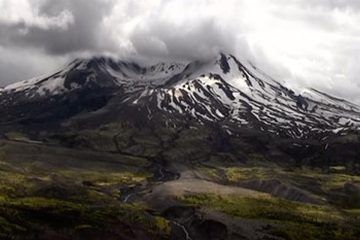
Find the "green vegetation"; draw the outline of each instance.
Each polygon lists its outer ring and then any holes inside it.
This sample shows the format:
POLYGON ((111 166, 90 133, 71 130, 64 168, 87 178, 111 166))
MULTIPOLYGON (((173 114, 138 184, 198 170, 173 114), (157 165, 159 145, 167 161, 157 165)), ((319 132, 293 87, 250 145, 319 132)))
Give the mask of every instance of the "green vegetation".
POLYGON ((267 168, 263 167, 241 167, 243 168, 235 167, 231 167, 227 168, 222 168, 222 169, 225 173, 227 179, 233 182, 251 180, 255 178, 253 177, 260 179, 265 180, 273 178, 279 174, 279 171, 276 169, 267 168))
POLYGON ((108 186, 118 184, 123 184, 127 185, 139 183, 145 181, 153 175, 148 172, 142 171, 134 172, 128 171, 118 172, 106 171, 98 170, 100 171, 91 170, 91 171, 79 169, 74 169, 70 170, 59 171, 57 175, 64 177, 74 178, 78 180, 91 182, 93 184, 99 186, 108 186))
POLYGON ((65 150, 56 156, 50 153, 57 150, 41 146, 25 147, 21 153, 16 151, 17 146, 6 145, 0 147, 0 239, 80 239, 87 239, 88 235, 113 239, 134 238, 138 234, 156 239, 166 238, 170 233, 171 229, 167 220, 159 216, 153 216, 147 212, 154 211, 142 203, 131 204, 123 203, 121 199, 121 189, 137 185, 147 181, 153 175, 145 168, 150 163, 142 158, 115 156, 103 154, 104 158, 87 154, 76 156, 79 152, 73 152, 69 150, 65 150))
MULTIPOLYGON (((277 179, 313 193, 313 194, 318 195, 322 198, 328 198, 328 200, 338 204, 342 207, 347 207, 360 208, 360 195, 345 193, 346 185, 352 185, 359 189, 360 189, 360 176, 356 176, 343 173, 331 173, 318 169, 303 168, 293 169, 284 169, 274 165, 267 166, 247 166, 217 167, 205 167, 203 166, 197 169, 206 174, 210 178, 219 182, 229 183, 234 185, 248 182, 254 180, 260 180, 264 181, 273 179, 277 179), (344 202, 346 199, 354 203, 352 204, 344 202), (333 199, 328 197, 330 195, 334 195, 333 199), (342 193, 344 199, 341 199, 341 193, 342 193)), ((342 169, 345 167, 340 166, 336 166, 335 169, 342 169)))
POLYGON ((259 219, 277 226, 271 233, 285 238, 290 240, 317 239, 337 239, 341 240, 348 239, 358 239, 360 236, 360 230, 358 227, 358 219, 353 218, 333 208, 326 206, 322 206, 293 202, 277 198, 264 194, 259 197, 245 197, 234 195, 222 196, 206 194, 199 195, 183 196, 178 199, 185 204, 200 206, 224 213, 236 218, 259 219))
MULTIPOLYGON (((66 149, 57 147, 19 143, 0 144, 0 239, 44 239, 90 239, 86 237, 99 235, 98 239, 141 239, 145 238, 156 239, 169 239, 171 232, 171 224, 156 211, 140 200, 151 188, 142 188, 138 186, 148 186, 153 176, 149 161, 141 157, 101 152, 66 149), (128 204, 123 200, 135 192, 128 204)), ((360 239, 360 231, 358 227, 360 216, 360 196, 357 191, 360 186, 360 177, 347 174, 342 165, 325 170, 304 168, 300 169, 283 169, 278 166, 256 160, 252 161, 251 165, 241 166, 227 153, 212 158, 204 164, 198 163, 199 175, 225 185, 241 186, 254 180, 265 180, 278 179, 283 182, 308 191, 328 201, 329 204, 322 206, 289 201, 273 197, 265 193, 248 197, 233 195, 220 196, 211 194, 205 194, 177 197, 180 204, 200 206, 210 210, 226 214, 229 219, 250 219, 259 223, 269 224, 272 228, 264 229, 267 233, 291 240, 307 239, 312 240, 318 239, 351 240, 360 239)))
POLYGON ((181 201, 188 204, 193 204, 199 206, 205 206, 218 211, 226 213, 233 216, 238 217, 257 219, 268 219, 294 221, 314 222, 320 223, 323 222, 331 221, 335 222, 343 219, 342 215, 337 211, 328 207, 315 205, 305 204, 293 202, 278 198, 275 198, 265 194, 259 197, 245 197, 234 195, 223 196, 207 194, 208 195, 193 195, 180 197, 181 201))
POLYGON ((265 179, 282 178, 292 180, 297 183, 300 179, 300 184, 303 180, 307 184, 311 180, 318 182, 324 191, 343 187, 345 183, 351 182, 360 184, 360 176, 355 176, 344 174, 330 173, 326 173, 319 170, 309 169, 305 168, 299 169, 294 169, 290 171, 287 171, 276 166, 272 166, 268 167, 237 167, 219 168, 224 171, 227 179, 233 182, 244 181, 258 179, 267 180, 265 179))
POLYGON ((156 217, 146 214, 147 206, 139 204, 134 205, 128 204, 117 204, 114 202, 103 207, 90 204, 85 204, 81 202, 68 201, 38 197, 26 197, 28 198, 6 199, 4 198, 0 200, 0 209, 2 217, 0 217, 0 234, 7 234, 21 238, 26 231, 34 232, 35 233, 44 229, 59 231, 66 229, 73 230, 75 229, 84 231, 90 229, 101 230, 113 225, 130 225, 156 235, 167 235, 170 233, 169 226, 166 220, 160 217, 156 217))
POLYGON ((354 226, 359 225, 360 221, 360 177, 344 173, 344 166, 337 166, 333 167, 328 170, 306 168, 284 169, 278 166, 269 164, 268 166, 263 166, 259 165, 249 166, 207 167, 202 166, 198 169, 206 174, 212 179, 225 184, 240 185, 248 183, 255 180, 263 181, 276 179, 282 182, 307 191, 328 203, 332 207, 314 206, 274 198, 256 199, 250 199, 234 197, 229 198, 225 197, 221 198, 214 196, 207 200, 202 199, 209 196, 201 196, 187 197, 184 202, 193 203, 200 206, 205 205, 209 207, 235 216, 255 219, 260 218, 275 221, 279 221, 280 226, 285 224, 285 228, 278 230, 283 234, 287 233, 288 239, 327 239, 321 236, 328 236, 328 239, 358 239, 352 236, 359 234, 354 226), (313 235, 303 235, 304 232, 311 232, 313 235), (300 237, 293 236, 295 232, 300 234, 300 237), (326 235, 328 231, 332 235, 326 235))

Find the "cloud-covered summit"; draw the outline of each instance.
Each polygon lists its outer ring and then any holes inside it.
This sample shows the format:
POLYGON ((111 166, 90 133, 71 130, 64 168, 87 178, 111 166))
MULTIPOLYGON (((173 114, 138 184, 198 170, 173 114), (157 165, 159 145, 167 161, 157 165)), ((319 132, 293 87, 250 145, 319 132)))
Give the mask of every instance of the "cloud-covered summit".
POLYGON ((121 0, 36 0, 0 0, 0 86, 19 80, 48 72, 78 55, 110 53, 124 57, 138 55, 149 58, 192 59, 205 58, 220 52, 229 52, 250 61, 275 77, 294 85, 314 87, 341 97, 360 102, 358 95, 360 88, 360 70, 357 66, 360 59, 360 2, 353 0, 326 1, 298 0, 251 1, 241 0, 121 0))

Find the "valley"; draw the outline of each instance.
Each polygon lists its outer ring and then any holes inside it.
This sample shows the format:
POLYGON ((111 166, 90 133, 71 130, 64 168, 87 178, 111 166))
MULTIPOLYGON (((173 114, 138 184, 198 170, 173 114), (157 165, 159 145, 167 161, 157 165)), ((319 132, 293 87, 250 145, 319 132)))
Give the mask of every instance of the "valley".
POLYGON ((192 239, 357 239, 359 235, 357 224, 360 218, 359 209, 360 195, 359 191, 360 177, 350 174, 344 166, 320 168, 308 166, 281 166, 260 155, 250 155, 246 161, 235 161, 232 155, 199 158, 195 161, 170 161, 154 162, 152 154, 140 156, 80 148, 72 148, 39 143, 2 140, 0 145, 1 197, 1 235, 3 239, 70 239, 120 239, 192 239))
POLYGON ((232 55, 220 54, 217 58, 206 62, 196 61, 185 64, 172 62, 143 65, 107 58, 76 59, 61 70, 47 76, 28 80, 8 86, 0 90, 0 234, 0 239, 92 239, 96 240, 109 239, 238 240, 319 240, 355 240, 360 238, 360 159, 360 107, 310 88, 300 93, 295 93, 247 62, 241 62, 232 55))

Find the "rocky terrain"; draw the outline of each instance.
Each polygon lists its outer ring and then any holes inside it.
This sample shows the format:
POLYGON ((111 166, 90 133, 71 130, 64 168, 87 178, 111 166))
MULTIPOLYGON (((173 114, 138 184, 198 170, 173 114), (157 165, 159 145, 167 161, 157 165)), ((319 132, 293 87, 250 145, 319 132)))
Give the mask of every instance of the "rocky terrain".
POLYGON ((153 63, 137 63, 101 57, 75 60, 55 73, 13 84, 0 89, 0 173, 0 239, 191 239, 359 239, 360 207, 360 107, 313 89, 305 89, 301 92, 292 91, 251 64, 228 54, 221 54, 216 58, 208 61, 153 63))

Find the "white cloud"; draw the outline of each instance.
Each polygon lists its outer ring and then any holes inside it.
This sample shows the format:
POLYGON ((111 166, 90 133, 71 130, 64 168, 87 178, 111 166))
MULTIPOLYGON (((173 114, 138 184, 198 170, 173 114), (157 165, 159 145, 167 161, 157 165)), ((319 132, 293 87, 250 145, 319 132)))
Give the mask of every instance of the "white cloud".
POLYGON ((69 10, 63 10, 56 16, 49 17, 49 16, 39 13, 39 8, 47 1, 43 0, 32 1, 26 0, 0 0, 0 22, 7 24, 23 24, 25 28, 24 33, 26 33, 26 27, 38 27, 44 29, 56 28, 65 29, 74 21, 72 14, 69 10))
POLYGON ((136 52, 142 55, 162 57, 187 57, 191 59, 220 51, 230 51, 241 57, 249 59, 266 71, 278 78, 284 79, 290 85, 298 88, 305 87, 315 87, 336 95, 353 99, 360 103, 360 99, 357 95, 360 71, 356 66, 358 61, 360 40, 360 17, 359 13, 360 5, 355 1, 343 1, 279 0, 272 1, 262 0, 253 1, 239 0, 200 0, 196 1, 184 0, 152 1, 120 1, 113 10, 113 14, 106 18, 105 25, 112 33, 117 41, 121 52, 136 52))
POLYGON ((53 71, 65 65, 68 60, 66 57, 57 57, 49 56, 43 52, 37 50, 31 49, 8 49, 0 47, 0 86, 2 86, 24 79, 45 74, 49 74, 53 71))
MULTIPOLYGON (((56 42, 57 36, 52 35, 51 42, 43 41, 50 50, 50 54, 54 53, 72 57, 74 53, 94 51, 116 52, 120 55, 140 54, 148 57, 192 59, 211 55, 219 51, 230 52, 244 59, 248 59, 276 78, 285 80, 290 86, 296 86, 299 90, 303 87, 314 87, 332 94, 360 102, 359 94, 360 90, 360 69, 358 65, 360 54, 360 2, 356 0, 339 0, 335 1, 321 0, 258 0, 254 1, 244 0, 95 0, 97 8, 103 3, 112 4, 112 9, 110 13, 104 10, 96 18, 97 24, 93 21, 82 20, 80 25, 76 25, 80 19, 93 19, 94 10, 80 11, 79 6, 90 2, 81 0, 65 1, 41 0, 36 1, 24 0, 0 0, 0 22, 11 24, 23 22, 27 26, 36 26, 45 30, 65 26, 70 31, 58 32, 61 41, 56 42), (52 2, 60 6, 56 15, 47 15, 38 11, 43 4, 52 2), (72 48, 61 45, 67 38, 76 44, 72 48), (84 41, 90 38, 95 38, 87 44, 76 43, 77 39, 84 41), (87 29, 81 38, 77 35, 83 29, 87 29)), ((33 46, 39 49, 39 43, 33 46)))

